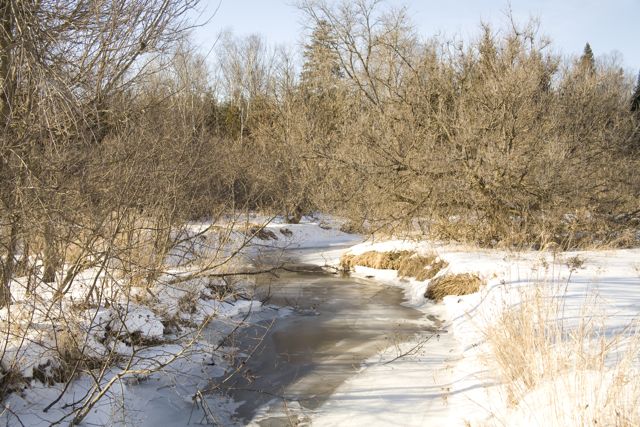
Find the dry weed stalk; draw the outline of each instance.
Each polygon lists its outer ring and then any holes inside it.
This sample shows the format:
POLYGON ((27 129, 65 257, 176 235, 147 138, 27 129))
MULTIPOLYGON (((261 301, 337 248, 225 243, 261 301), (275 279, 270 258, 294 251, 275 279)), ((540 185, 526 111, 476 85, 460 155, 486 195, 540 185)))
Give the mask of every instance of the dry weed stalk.
MULTIPOLYGON (((640 336, 636 322, 621 331, 610 332, 606 326, 606 313, 600 313, 596 299, 589 300, 570 315, 565 306, 566 290, 546 284, 520 291, 520 302, 506 309, 496 323, 485 329, 485 337, 490 346, 487 363, 495 368, 504 386, 507 401, 518 419, 533 421, 544 414, 555 413, 555 425, 582 425, 587 426, 606 425, 631 426, 640 424, 640 412, 637 407, 640 402, 640 373, 637 366, 640 349, 640 336)), ((489 425, 505 423, 497 413, 489 425)))

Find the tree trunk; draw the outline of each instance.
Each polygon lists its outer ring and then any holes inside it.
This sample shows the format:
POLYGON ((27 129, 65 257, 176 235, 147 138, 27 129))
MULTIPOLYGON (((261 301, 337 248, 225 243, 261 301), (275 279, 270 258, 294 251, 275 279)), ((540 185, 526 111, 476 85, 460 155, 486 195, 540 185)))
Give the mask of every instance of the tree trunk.
POLYGON ((12 218, 11 226, 6 258, 1 272, 0 295, 0 308, 10 305, 11 300, 10 283, 13 277, 16 263, 16 259, 18 242, 18 222, 17 218, 12 218))
POLYGON ((2 87, 0 91, 0 119, 4 128, 8 126, 10 122, 12 104, 16 86, 15 75, 12 69, 13 55, 12 56, 13 34, 13 24, 11 4, 11 0, 0 0, 0 77, 2 80, 2 87))
POLYGON ((45 224, 44 237, 44 242, 45 246, 44 251, 44 266, 43 281, 47 283, 54 282, 55 280, 55 274, 59 266, 59 262, 55 238, 54 226, 48 222, 45 224))
MULTIPOLYGON (((15 74, 12 70, 13 18, 12 20, 11 0, 0 0, 0 115, 0 126, 5 138, 9 137, 8 132, 8 128, 10 124, 11 107, 16 85, 15 78, 15 74)), ((10 219, 11 225, 9 240, 7 244, 7 256, 0 272, 0 308, 10 304, 11 297, 10 290, 10 283, 14 273, 15 266, 15 262, 18 240, 18 219, 12 215, 11 209, 14 205, 9 202, 7 215, 10 219)), ((12 188, 2 190, 7 190, 12 193, 12 188)))

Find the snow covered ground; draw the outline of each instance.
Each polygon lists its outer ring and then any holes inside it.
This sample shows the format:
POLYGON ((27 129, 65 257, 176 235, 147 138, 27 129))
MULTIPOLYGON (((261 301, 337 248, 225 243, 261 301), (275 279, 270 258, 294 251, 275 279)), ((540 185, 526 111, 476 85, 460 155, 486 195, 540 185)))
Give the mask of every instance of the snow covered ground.
POLYGON ((72 411, 91 401, 90 411, 83 415, 82 425, 171 425, 204 424, 235 425, 233 414, 237 403, 207 392, 211 379, 223 375, 231 369, 227 355, 236 351, 221 345, 227 334, 243 323, 246 313, 262 310, 261 302, 250 299, 253 285, 249 278, 232 278, 231 291, 227 297, 229 280, 207 276, 224 257, 239 252, 232 262, 224 265, 224 272, 251 271, 253 261, 261 259, 263 253, 277 254, 286 249, 306 249, 318 245, 325 249, 357 241, 359 237, 340 232, 330 218, 310 220, 303 224, 291 225, 258 214, 241 219, 234 218, 234 228, 224 224, 216 226, 206 222, 188 224, 181 232, 185 235, 167 258, 165 273, 151 286, 133 286, 124 278, 117 278, 98 269, 86 269, 73 280, 62 298, 56 296, 59 283, 27 283, 26 278, 18 278, 11 284, 13 304, 0 310, 0 323, 5 332, 1 350, 3 369, 21 378, 22 387, 4 400, 0 418, 2 424, 35 426, 56 424, 67 425, 74 417, 72 411), (57 371, 70 369, 77 358, 66 349, 67 345, 96 359, 97 374, 76 374, 70 383, 58 382, 57 371), (269 236, 253 236, 253 231, 268 222, 269 236), (238 291, 246 294, 238 299, 238 291))
MULTIPOLYGON (((375 278, 380 281, 403 288, 408 303, 442 319, 447 331, 407 357, 386 365, 383 356, 370 360, 359 375, 346 382, 317 414, 313 425, 545 425, 585 425, 583 418, 572 418, 571 406, 577 398, 584 406, 603 404, 608 382, 616 370, 616 360, 607 361, 602 372, 585 372, 573 367, 566 368, 564 377, 546 379, 529 392, 522 401, 512 402, 492 359, 494 355, 487 334, 500 320, 505 311, 517 306, 529 291, 542 289, 552 305, 563 308, 555 312, 567 333, 583 324, 584 318, 598 325, 594 330, 599 335, 626 337, 637 344, 640 307, 640 249, 554 253, 550 252, 510 252, 401 240, 366 242, 349 249, 352 254, 409 250, 425 254, 435 252, 450 265, 438 274, 477 273, 487 284, 479 293, 463 296, 448 296, 438 305, 424 299, 424 294, 429 282, 398 278, 395 271, 356 267, 355 274, 375 278), (558 401, 551 402, 549 396, 552 388, 558 401)), ((626 377, 636 378, 640 360, 635 347, 626 377)), ((630 399, 637 399, 637 384, 625 389, 630 399)), ((634 408, 637 420, 638 401, 623 403, 634 408)), ((420 341, 413 341, 403 346, 410 349, 420 341)), ((587 424, 597 424, 598 420, 592 419, 587 424)))
MULTIPOLYGON (((328 217, 309 218, 296 225, 255 215, 251 222, 270 221, 266 229, 274 235, 256 239, 242 251, 248 263, 259 260, 264 251, 273 254, 273 249, 284 249, 302 262, 319 265, 336 265, 344 252, 413 250, 419 253, 436 253, 449 264, 440 274, 474 272, 487 282, 477 294, 447 297, 439 305, 423 298, 429 282, 397 277, 394 271, 357 267, 354 274, 369 277, 403 289, 408 304, 424 312, 425 325, 433 325, 434 319, 442 319, 441 332, 420 334, 413 340, 395 345, 366 361, 357 374, 340 386, 333 396, 313 414, 312 425, 518 425, 561 425, 564 419, 537 410, 548 404, 543 401, 547 391, 561 383, 567 388, 602 388, 607 376, 568 372, 572 379, 552 378, 539 384, 520 400, 513 402, 492 359, 493 351, 486 333, 499 322, 503 313, 521 302, 524 290, 545 286, 561 301, 563 322, 576 326, 586 313, 603 325, 599 331, 608 336, 638 334, 629 325, 637 321, 640 310, 640 249, 561 253, 545 252, 509 252, 404 240, 370 241, 339 231, 340 222, 328 217)), ((232 425, 235 403, 197 391, 207 389, 208 380, 229 368, 219 342, 242 320, 244 312, 261 309, 258 301, 216 298, 210 281, 195 279, 167 287, 170 278, 185 277, 190 273, 180 254, 174 254, 174 264, 166 281, 149 290, 153 298, 129 294, 126 305, 115 305, 77 315, 74 326, 86 331, 87 347, 98 355, 113 354, 131 363, 124 370, 119 361, 105 372, 100 384, 114 380, 115 384, 84 419, 84 425, 170 425, 207 424, 232 425), (115 333, 104 334, 108 330, 126 330, 158 343, 132 355, 131 346, 115 333), (198 337, 185 333, 179 340, 165 321, 170 318, 191 326, 194 333, 205 319, 216 318, 198 337), (159 372, 148 367, 172 361, 159 372)), ((12 425, 48 425, 59 420, 91 391, 95 394, 95 380, 83 374, 69 384, 59 383, 48 385, 32 378, 26 390, 7 397, 0 422, 12 425)), ((17 360, 22 375, 31 379, 34 368, 53 367, 51 330, 45 327, 35 330, 21 346, 5 345, 3 360, 17 360)), ((0 320, 8 324, 34 311, 18 291, 17 302, 9 309, 0 310, 0 320)), ((62 313, 68 312, 75 301, 85 296, 90 283, 79 279, 69 294, 76 297, 51 306, 62 313)), ((244 244, 246 233, 232 232, 228 240, 244 244)), ((192 224, 193 233, 207 229, 208 224, 192 224)), ((53 299, 53 289, 48 294, 42 290, 41 299, 53 299)), ((583 399, 598 399, 597 392, 583 399)), ((637 359, 628 369, 638 369, 637 359)), ((31 322, 40 325, 38 314, 31 322)))

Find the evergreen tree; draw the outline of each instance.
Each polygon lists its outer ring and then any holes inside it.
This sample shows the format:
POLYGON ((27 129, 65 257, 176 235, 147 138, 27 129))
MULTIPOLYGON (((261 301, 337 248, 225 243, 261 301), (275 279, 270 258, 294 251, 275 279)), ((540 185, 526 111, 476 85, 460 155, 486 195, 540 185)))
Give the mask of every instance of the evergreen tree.
POLYGON ((631 111, 633 112, 640 113, 640 74, 639 72, 637 81, 634 92, 632 96, 631 107, 631 111))
POLYGON ((305 46, 303 55, 305 59, 301 75, 301 82, 304 88, 312 92, 322 92, 335 86, 336 80, 342 78, 343 74, 338 54, 336 50, 336 41, 331 31, 331 27, 327 21, 320 21, 312 33, 310 43, 305 46))
POLYGON ((479 50, 479 63, 483 73, 490 73, 494 68, 497 62, 498 56, 498 50, 495 43, 493 34, 489 26, 483 26, 483 36, 479 43, 478 52, 479 50))
POLYGON ((595 75, 595 61, 593 52, 591 47, 589 43, 586 43, 583 53, 579 61, 579 69, 587 75, 595 75))

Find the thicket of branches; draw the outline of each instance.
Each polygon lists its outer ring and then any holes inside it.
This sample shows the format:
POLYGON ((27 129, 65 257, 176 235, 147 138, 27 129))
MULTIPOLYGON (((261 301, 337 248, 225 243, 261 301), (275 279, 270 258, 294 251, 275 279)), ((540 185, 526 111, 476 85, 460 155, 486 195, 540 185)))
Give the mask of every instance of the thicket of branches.
POLYGON ((117 2, 2 2, 0 49, 2 149, 1 186, 2 290, 16 274, 25 275, 25 260, 34 258, 44 282, 53 282, 66 265, 96 264, 126 227, 113 218, 144 218, 161 237, 175 224, 227 209, 247 208, 285 214, 294 221, 312 210, 333 211, 376 224, 421 224, 430 235, 493 244, 500 242, 529 244, 560 240, 570 246, 585 238, 591 243, 625 238, 623 231, 637 226, 639 181, 638 96, 631 79, 615 61, 595 60, 590 47, 575 61, 557 56, 531 25, 497 31, 482 25, 478 39, 467 44, 417 37, 404 10, 388 10, 378 1, 300 3, 311 27, 300 73, 292 53, 269 47, 258 35, 240 40, 226 33, 218 42, 216 68, 212 70, 182 42, 186 13, 196 5, 194 1, 124 0, 117 2))
POLYGON ((31 274, 47 282, 58 281, 63 288, 78 271, 104 262, 115 255, 115 242, 132 229, 141 212, 160 229, 179 215, 185 195, 182 186, 190 179, 189 166, 172 169, 170 163, 178 159, 170 153, 187 143, 185 125, 175 130, 173 144, 160 146, 155 128, 150 136, 151 117, 145 110, 143 96, 139 93, 142 83, 154 77, 152 66, 163 52, 171 48, 185 28, 184 17, 196 1, 122 0, 116 2, 108 1, 51 2, 4 1, 1 10, 0 58, 2 87, 0 148, 2 156, 0 179, 2 190, 0 213, 3 257, 1 266, 2 304, 9 303, 9 283, 13 277, 31 274))
POLYGON ((302 69, 297 73, 290 53, 270 48, 258 35, 241 40, 225 34, 219 48, 212 121, 214 134, 227 142, 225 154, 236 158, 234 172, 226 176, 236 196, 255 207, 285 214, 294 221, 304 212, 321 210, 343 214, 370 228, 414 229, 418 224, 429 237, 454 239, 489 245, 540 247, 552 241, 567 247, 605 244, 636 245, 640 210, 638 99, 632 80, 613 57, 595 58, 589 44, 579 58, 567 58, 554 53, 551 43, 539 35, 535 21, 522 25, 510 21, 503 30, 480 24, 477 39, 464 43, 436 38, 422 40, 415 32, 405 10, 388 9, 381 0, 352 2, 305 1, 298 4, 309 20, 309 36, 302 52, 302 69))
MULTIPOLYGON (((178 254, 191 260, 185 227, 189 220, 207 216, 216 225, 216 218, 242 210, 249 195, 237 203, 227 170, 217 156, 226 143, 211 130, 214 104, 203 59, 191 53, 184 42, 197 0, 36 1, 6 0, 0 4, 0 398, 24 384, 21 371, 44 382, 69 382, 81 373, 89 373, 94 382, 85 395, 68 408, 63 418, 78 424, 118 380, 128 375, 145 375, 164 366, 176 357, 140 362, 142 352, 150 345, 138 331, 127 330, 128 307, 136 305, 135 288, 148 290, 170 269, 182 261, 168 262, 178 254), (25 358, 41 357, 42 366, 25 366, 25 358), (105 310, 110 313, 108 324, 99 321, 105 310), (122 370, 108 371, 116 362, 122 370)), ((200 271, 210 273, 228 261, 229 255, 221 250, 226 234, 220 231, 220 239, 206 249, 210 257, 199 266, 200 271)), ((233 224, 233 216, 226 216, 224 224, 233 224)), ((188 346, 193 338, 178 342, 188 346)), ((179 284, 180 276, 170 281, 179 284)))
MULTIPOLYGON (((315 124, 308 116, 329 119, 320 142, 299 141, 326 162, 336 191, 345 202, 331 205, 345 210, 351 216, 375 223, 415 226, 416 220, 431 237, 443 237, 489 245, 541 246, 553 241, 567 247, 605 243, 628 245, 637 244, 640 180, 638 165, 640 150, 636 94, 632 95, 632 80, 616 61, 605 58, 596 61, 588 43, 579 59, 566 59, 552 52, 549 42, 538 35, 535 22, 522 26, 510 21, 506 29, 497 30, 482 24, 477 40, 464 44, 438 39, 423 41, 416 35, 404 10, 386 10, 379 1, 362 1, 333 4, 311 1, 300 4, 315 29, 306 52, 306 67, 338 71, 313 80, 318 87, 301 101, 309 115, 304 118, 305 130, 315 124)), ((305 69, 299 86, 303 93, 311 73, 305 69)))

